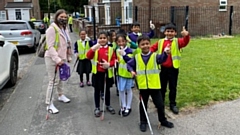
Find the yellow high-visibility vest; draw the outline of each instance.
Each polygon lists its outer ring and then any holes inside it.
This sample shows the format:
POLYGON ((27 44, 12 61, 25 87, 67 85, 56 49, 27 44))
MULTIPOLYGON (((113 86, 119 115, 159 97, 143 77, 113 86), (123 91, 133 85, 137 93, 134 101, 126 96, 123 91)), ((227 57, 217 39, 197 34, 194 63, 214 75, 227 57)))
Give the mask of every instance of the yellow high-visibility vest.
MULTIPOLYGON (((127 70, 127 63, 124 61, 123 56, 120 55, 118 51, 117 54, 117 56, 119 61, 118 70, 118 75, 125 78, 132 78, 132 77, 131 73, 127 70)), ((133 57, 133 55, 132 54, 128 54, 129 57, 133 57)))
MULTIPOLYGON (((54 47, 57 51, 58 48, 59 40, 59 33, 56 27, 55 26, 51 26, 54 28, 55 32, 55 38, 54 47)), ((46 44, 45 46, 45 50, 48 50, 48 45, 46 44)), ((47 38, 47 37, 46 36, 46 38, 47 38)))
POLYGON ((78 49, 79 59, 82 60, 88 58, 86 56, 86 52, 90 49, 89 45, 89 41, 87 41, 86 40, 85 45, 84 47, 81 40, 77 40, 78 49))
MULTIPOLYGON (((92 63, 92 73, 95 74, 97 73, 97 69, 98 57, 98 50, 96 50, 94 56, 92 63)), ((113 48, 108 46, 108 61, 109 63, 111 59, 113 54, 113 48)), ((112 78, 113 76, 113 68, 108 68, 108 78, 112 78)))
POLYGON ((31 18, 30 21, 36 21, 36 19, 35 18, 31 18))
POLYGON ((159 68, 158 70, 158 65, 156 59, 157 55, 156 53, 152 53, 149 59, 147 64, 145 64, 142 58, 141 54, 137 54, 135 55, 136 65, 136 70, 137 76, 136 76, 138 87, 139 90, 150 89, 160 89, 161 87, 159 71, 160 72, 159 68))
MULTIPOLYGON (((177 38, 173 38, 173 40, 171 44, 171 55, 174 69, 175 68, 179 68, 180 66, 181 54, 179 49, 178 42, 177 38)), ((164 41, 164 39, 160 39, 158 43, 158 54, 162 54, 163 45, 164 41)))
POLYGON ((45 22, 43 23, 48 23, 49 22, 49 18, 48 17, 44 17, 43 21, 45 22))
POLYGON ((73 24, 73 19, 71 15, 68 20, 68 24, 73 24))

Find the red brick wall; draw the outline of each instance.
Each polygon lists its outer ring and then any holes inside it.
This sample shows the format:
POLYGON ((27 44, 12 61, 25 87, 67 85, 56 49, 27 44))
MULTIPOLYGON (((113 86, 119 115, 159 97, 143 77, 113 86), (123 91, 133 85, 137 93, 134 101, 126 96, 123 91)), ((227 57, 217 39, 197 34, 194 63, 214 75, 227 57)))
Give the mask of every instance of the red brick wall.
POLYGON ((4 10, 5 2, 5 0, 2 0, 0 3, 0 10, 4 10))
MULTIPOLYGON (((166 7, 173 6, 188 6, 186 5, 191 6, 218 6, 219 4, 219 0, 147 0, 146 1, 140 0, 133 0, 134 4, 134 6, 144 7, 148 7, 148 5, 149 1, 151 1, 151 4, 153 8, 155 7, 164 6, 168 6, 166 7)), ((229 7, 231 5, 240 5, 240 1, 238 0, 227 0, 228 2, 229 7)))
POLYGON ((185 25, 185 6, 188 5, 189 7, 189 13, 188 28, 192 35, 209 35, 216 34, 224 32, 224 33, 228 34, 229 30, 229 15, 230 10, 229 6, 232 5, 234 6, 234 10, 235 12, 233 18, 233 24, 232 33, 235 34, 240 33, 240 17, 239 13, 240 11, 240 7, 235 7, 240 5, 240 0, 228 0, 228 8, 226 12, 218 12, 219 4, 219 0, 214 1, 212 0, 168 0, 166 3, 166 0, 151 0, 151 12, 149 17, 149 0, 145 1, 139 0, 132 0, 134 1, 133 5, 138 7, 138 19, 137 21, 141 24, 141 28, 142 32, 149 32, 149 19, 153 20, 153 22, 156 26, 155 32, 156 32, 155 36, 159 36, 160 34, 159 30, 160 26, 171 21, 171 16, 170 7, 175 5, 175 16, 174 14, 175 21, 174 21, 177 25, 177 30, 179 35, 183 25, 185 25))

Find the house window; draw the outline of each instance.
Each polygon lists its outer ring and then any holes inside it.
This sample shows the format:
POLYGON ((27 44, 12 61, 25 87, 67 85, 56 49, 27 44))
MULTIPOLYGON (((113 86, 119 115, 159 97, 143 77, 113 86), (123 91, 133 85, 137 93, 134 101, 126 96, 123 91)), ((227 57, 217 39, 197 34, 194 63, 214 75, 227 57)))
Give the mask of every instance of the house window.
POLYGON ((21 11, 21 9, 15 9, 16 20, 22 20, 21 11))
POLYGON ((133 14, 133 9, 132 2, 129 2, 129 18, 132 18, 133 14))
POLYGON ((14 0, 14 2, 23 2, 23 0, 14 0))
POLYGON ((0 11, 0 20, 6 20, 6 11, 0 11))
POLYGON ((219 11, 227 11, 227 0, 219 0, 219 11))

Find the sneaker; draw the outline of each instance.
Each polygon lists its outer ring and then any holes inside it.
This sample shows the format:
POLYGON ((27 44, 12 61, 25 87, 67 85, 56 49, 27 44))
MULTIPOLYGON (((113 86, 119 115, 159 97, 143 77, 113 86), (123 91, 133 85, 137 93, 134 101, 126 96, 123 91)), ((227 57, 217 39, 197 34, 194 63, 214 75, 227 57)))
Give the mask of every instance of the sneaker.
POLYGON ((140 123, 140 129, 142 132, 146 132, 147 127, 147 123, 140 123))
POLYGON ((81 87, 85 87, 84 86, 83 82, 80 82, 79 86, 81 87))
POLYGON ((169 128, 173 128, 174 126, 174 124, 173 123, 166 120, 166 121, 161 122, 161 125, 169 128))
POLYGON ((179 112, 178 108, 175 106, 170 106, 170 110, 175 114, 178 114, 179 112))
POLYGON ((70 102, 70 98, 69 100, 65 95, 61 95, 59 98, 58 96, 58 100, 64 102, 65 103, 69 103, 70 102))
POLYGON ((100 117, 101 116, 101 112, 99 108, 96 108, 94 111, 95 117, 100 117))
POLYGON ((123 112, 123 116, 127 117, 125 116, 127 116, 131 113, 131 109, 129 108, 130 109, 125 109, 124 114, 123 112))
POLYGON ((107 106, 106 108, 111 114, 115 114, 115 110, 110 106, 107 106))
POLYGON ((54 114, 59 113, 59 110, 55 107, 53 103, 49 104, 51 105, 48 105, 46 109, 49 113, 54 114))
POLYGON ((90 81, 88 81, 87 84, 89 86, 91 86, 92 85, 90 81))

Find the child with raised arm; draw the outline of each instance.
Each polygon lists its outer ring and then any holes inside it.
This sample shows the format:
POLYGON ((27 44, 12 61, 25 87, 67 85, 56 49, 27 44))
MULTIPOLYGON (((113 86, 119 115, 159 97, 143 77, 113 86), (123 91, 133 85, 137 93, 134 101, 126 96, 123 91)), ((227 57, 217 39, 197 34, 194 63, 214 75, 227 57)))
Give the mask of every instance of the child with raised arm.
POLYGON ((95 108, 94 113, 96 117, 100 117, 101 116, 100 105, 100 93, 104 88, 106 86, 105 91, 106 89, 105 97, 104 97, 106 108, 111 114, 115 114, 115 110, 110 106, 110 87, 112 87, 114 81, 113 80, 113 68, 115 63, 116 57, 115 53, 112 47, 108 46, 108 35, 106 32, 102 31, 103 32, 100 32, 98 36, 98 40, 97 44, 92 47, 91 48, 87 53, 87 58, 89 59, 93 59, 92 64, 92 85, 94 88, 94 98, 96 110, 95 108))
POLYGON ((180 63, 181 56, 180 49, 187 46, 190 40, 189 32, 183 27, 183 31, 181 33, 183 37, 184 38, 174 38, 177 34, 176 27, 174 24, 170 23, 165 26, 165 32, 164 30, 165 38, 161 39, 153 45, 152 44, 151 50, 152 52, 156 52, 160 55, 164 50, 166 46, 171 46, 171 53, 172 54, 168 55, 167 60, 163 63, 161 65, 160 80, 161 78, 161 88, 163 103, 165 100, 165 94, 167 90, 167 84, 169 84, 169 90, 170 88, 169 97, 170 105, 170 109, 174 114, 178 114, 180 112, 179 111, 176 105, 177 85, 179 71, 180 63))
POLYGON ((133 81, 131 73, 127 71, 127 61, 129 61, 132 57, 132 51, 127 45, 126 35, 120 34, 118 34, 116 38, 116 42, 118 46, 118 49, 116 50, 117 54, 118 63, 116 76, 118 79, 117 86, 119 91, 119 95, 121 100, 121 108, 119 111, 119 115, 121 114, 124 116, 128 116, 131 112, 131 107, 132 99, 133 95, 131 85, 132 87, 132 81, 133 81), (128 94, 125 94, 126 93, 128 94))
MULTIPOLYGON (((162 126, 169 127, 167 128, 172 128, 174 127, 173 123, 170 122, 166 120, 164 109, 164 104, 162 100, 161 92, 160 91, 161 87, 160 80, 158 65, 166 61, 167 58, 170 51, 169 47, 165 48, 163 53, 162 54, 158 54, 150 52, 150 38, 146 36, 140 36, 137 41, 139 48, 141 49, 141 53, 135 55, 132 59, 127 62, 127 67, 128 69, 135 78, 136 80, 136 84, 138 87, 140 96, 140 98, 141 96, 147 111, 147 107, 149 96, 151 96, 154 103, 157 109, 158 115, 158 119, 162 126)), ((142 105, 140 101, 139 107, 140 109, 140 130, 145 133, 147 126, 147 119, 142 105)))

